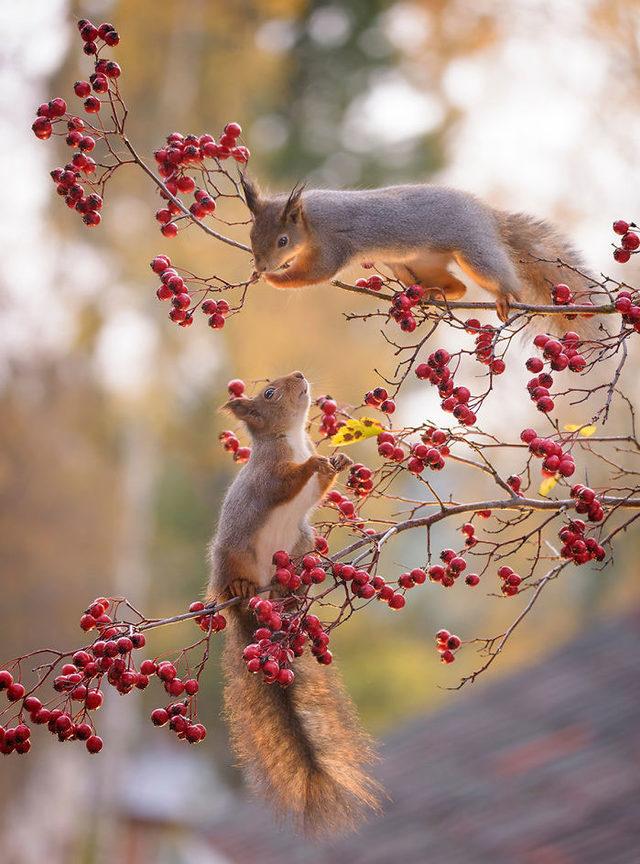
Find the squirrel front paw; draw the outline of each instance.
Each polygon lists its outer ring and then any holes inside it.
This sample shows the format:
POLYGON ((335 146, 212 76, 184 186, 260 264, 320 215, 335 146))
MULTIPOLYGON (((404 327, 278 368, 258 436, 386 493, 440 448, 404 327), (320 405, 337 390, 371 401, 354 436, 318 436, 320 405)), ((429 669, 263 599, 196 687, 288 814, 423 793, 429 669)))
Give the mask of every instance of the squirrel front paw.
POLYGON ((329 459, 324 456, 314 456, 314 469, 319 475, 327 477, 334 477, 336 473, 336 470, 329 459))
POLYGON ((337 453, 330 457, 330 462, 336 472, 340 472, 344 470, 354 464, 353 460, 347 455, 343 453, 337 453))

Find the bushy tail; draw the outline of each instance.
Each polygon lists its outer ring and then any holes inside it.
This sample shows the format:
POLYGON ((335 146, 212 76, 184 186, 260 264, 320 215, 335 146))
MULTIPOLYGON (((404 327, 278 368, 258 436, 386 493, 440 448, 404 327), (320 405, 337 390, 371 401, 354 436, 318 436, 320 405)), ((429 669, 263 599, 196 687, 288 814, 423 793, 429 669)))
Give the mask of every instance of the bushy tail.
POLYGON ((228 627, 223 658, 225 678, 225 708, 232 746, 250 781, 272 806, 277 814, 292 817, 297 826, 312 834, 344 830, 357 826, 368 808, 378 809, 380 786, 366 773, 365 766, 375 760, 371 739, 361 727, 354 708, 333 668, 319 665, 313 656, 306 654, 295 661, 295 682, 287 689, 263 683, 260 677, 249 673, 242 658, 242 649, 251 642, 255 624, 240 606, 228 609, 228 627))
MULTIPOLYGON (((607 297, 599 297, 603 292, 581 255, 572 245, 569 240, 557 231, 551 224, 524 214, 499 211, 497 217, 500 235, 510 251, 512 260, 517 270, 521 285, 522 301, 534 305, 549 305, 553 303, 551 291, 554 285, 561 282, 568 285, 577 303, 592 302, 596 303, 608 302, 607 297)), ((572 320, 560 315, 551 315, 540 319, 533 327, 546 332, 561 334, 570 330, 578 332, 582 338, 594 338, 597 328, 597 319, 580 316, 572 320)))

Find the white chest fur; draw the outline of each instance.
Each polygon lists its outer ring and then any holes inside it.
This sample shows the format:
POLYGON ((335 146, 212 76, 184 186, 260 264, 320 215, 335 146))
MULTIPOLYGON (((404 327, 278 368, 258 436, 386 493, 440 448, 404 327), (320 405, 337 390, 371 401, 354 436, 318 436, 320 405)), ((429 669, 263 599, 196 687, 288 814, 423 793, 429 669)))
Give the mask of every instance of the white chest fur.
MULTIPOLYGON (((273 574, 272 555, 277 551, 282 550, 291 553, 300 539, 300 527, 306 517, 319 501, 320 489, 317 475, 313 475, 298 495, 290 501, 275 508, 271 513, 259 532, 256 541, 256 553, 261 586, 266 586, 270 581, 273 574)), ((288 439, 292 450, 292 459, 297 463, 304 462, 312 453, 312 449, 305 433, 301 431, 288 439)))

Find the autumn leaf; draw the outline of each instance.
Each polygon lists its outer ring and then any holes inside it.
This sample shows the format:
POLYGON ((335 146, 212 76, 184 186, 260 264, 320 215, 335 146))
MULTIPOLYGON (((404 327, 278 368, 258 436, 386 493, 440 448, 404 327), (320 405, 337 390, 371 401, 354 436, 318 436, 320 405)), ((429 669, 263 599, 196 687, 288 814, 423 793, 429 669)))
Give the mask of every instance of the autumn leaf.
POLYGON ((557 480, 556 477, 548 477, 543 479, 538 490, 540 495, 546 498, 548 495, 557 484, 557 480))
POLYGON ((579 435, 582 437, 590 437, 596 433, 597 429, 596 425, 565 424, 564 429, 565 431, 574 432, 579 430, 579 435))
POLYGON ((383 428, 379 421, 372 418, 364 417, 362 418, 350 418, 346 422, 331 439, 331 443, 335 446, 346 446, 368 438, 376 436, 381 432, 383 428))

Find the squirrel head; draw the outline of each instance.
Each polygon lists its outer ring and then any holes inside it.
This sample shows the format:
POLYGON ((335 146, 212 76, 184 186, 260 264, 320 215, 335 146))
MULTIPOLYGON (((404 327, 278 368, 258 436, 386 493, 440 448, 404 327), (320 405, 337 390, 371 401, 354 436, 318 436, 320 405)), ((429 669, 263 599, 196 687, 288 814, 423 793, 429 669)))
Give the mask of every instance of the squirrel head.
POLYGON ((241 180, 247 206, 251 212, 253 221, 250 236, 256 273, 271 272, 291 262, 307 243, 308 233, 305 221, 302 197, 304 185, 296 185, 286 199, 282 196, 268 197, 262 195, 256 183, 244 174, 241 180))
POLYGON ((266 437, 298 430, 305 426, 310 403, 310 388, 302 372, 294 371, 288 375, 271 381, 265 385, 257 395, 252 398, 243 396, 229 400, 224 407, 245 424, 254 439, 258 437, 266 437))

